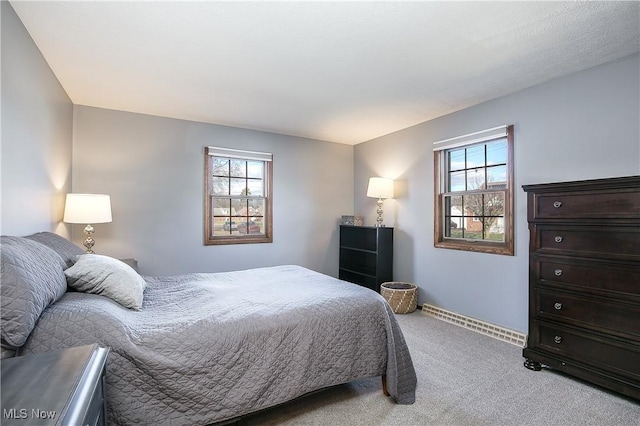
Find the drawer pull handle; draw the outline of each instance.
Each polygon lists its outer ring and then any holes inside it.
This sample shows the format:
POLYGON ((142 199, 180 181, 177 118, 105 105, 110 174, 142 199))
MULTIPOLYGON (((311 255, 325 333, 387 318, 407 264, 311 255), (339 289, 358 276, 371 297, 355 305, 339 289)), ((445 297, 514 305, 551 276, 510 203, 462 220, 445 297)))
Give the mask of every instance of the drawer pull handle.
POLYGON ((556 344, 560 344, 562 341, 562 337, 560 336, 556 336, 554 337, 554 341, 556 344))
POLYGON ((563 241, 563 237, 561 236, 555 236, 555 242, 557 243, 561 243, 563 241))
POLYGON ((557 302, 557 303, 554 304, 554 308, 557 310, 561 310, 562 308, 562 303, 557 302))
POLYGON ((560 201, 555 201, 553 204, 554 208, 560 208, 562 206, 562 202, 560 201))
POLYGON ((561 269, 555 269, 554 274, 559 277, 560 276, 563 274, 563 270, 561 269))

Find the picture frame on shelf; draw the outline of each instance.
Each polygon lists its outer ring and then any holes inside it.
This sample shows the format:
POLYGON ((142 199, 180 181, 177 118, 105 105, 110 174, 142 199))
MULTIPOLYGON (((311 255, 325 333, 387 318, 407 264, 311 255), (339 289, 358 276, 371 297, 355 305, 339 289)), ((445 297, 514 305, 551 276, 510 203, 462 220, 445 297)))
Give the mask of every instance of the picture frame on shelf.
POLYGON ((364 217, 362 216, 342 215, 341 223, 342 225, 353 226, 362 226, 364 222, 364 217))

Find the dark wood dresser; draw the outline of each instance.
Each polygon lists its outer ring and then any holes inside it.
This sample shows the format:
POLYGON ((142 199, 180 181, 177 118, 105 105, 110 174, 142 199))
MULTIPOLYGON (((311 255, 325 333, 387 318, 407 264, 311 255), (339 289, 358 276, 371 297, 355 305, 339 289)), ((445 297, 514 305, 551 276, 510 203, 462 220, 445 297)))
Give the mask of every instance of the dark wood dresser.
POLYGON ((523 352, 526 367, 536 371, 545 365, 640 400, 640 176, 522 186, 527 194, 530 237, 529 272, 529 331, 527 345, 523 352))

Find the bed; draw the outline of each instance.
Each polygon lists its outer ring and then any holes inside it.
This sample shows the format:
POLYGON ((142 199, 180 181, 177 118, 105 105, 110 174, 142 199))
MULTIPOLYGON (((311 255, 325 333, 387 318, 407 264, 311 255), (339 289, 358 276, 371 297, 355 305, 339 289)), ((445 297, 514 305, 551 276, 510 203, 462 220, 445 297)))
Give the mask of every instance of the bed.
POLYGON ((140 306, 128 307, 110 297, 85 291, 59 290, 60 280, 71 283, 69 273, 89 255, 77 257, 79 248, 56 234, 40 233, 26 238, 2 236, 2 345, 4 354, 16 349, 18 355, 50 351, 93 343, 110 348, 107 370, 107 400, 109 424, 205 425, 229 420, 289 401, 313 391, 367 377, 382 376, 386 393, 398 403, 409 404, 415 401, 416 377, 409 351, 391 308, 381 296, 370 290, 294 265, 288 265, 222 273, 197 273, 168 277, 144 277, 129 286, 142 285, 140 306))

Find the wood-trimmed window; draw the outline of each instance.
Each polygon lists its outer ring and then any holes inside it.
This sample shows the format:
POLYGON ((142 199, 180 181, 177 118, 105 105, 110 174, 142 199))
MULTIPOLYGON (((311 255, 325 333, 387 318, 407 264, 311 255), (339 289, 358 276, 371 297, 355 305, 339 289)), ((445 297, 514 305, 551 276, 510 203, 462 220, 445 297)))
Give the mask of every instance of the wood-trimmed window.
POLYGON ((434 143, 435 220, 434 247, 507 255, 514 255, 513 160, 513 126, 503 126, 434 143))
POLYGON ((272 243, 272 154, 215 147, 205 147, 205 158, 204 244, 209 245, 254 243, 272 243))

